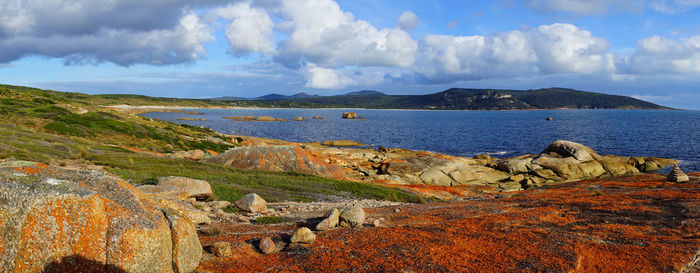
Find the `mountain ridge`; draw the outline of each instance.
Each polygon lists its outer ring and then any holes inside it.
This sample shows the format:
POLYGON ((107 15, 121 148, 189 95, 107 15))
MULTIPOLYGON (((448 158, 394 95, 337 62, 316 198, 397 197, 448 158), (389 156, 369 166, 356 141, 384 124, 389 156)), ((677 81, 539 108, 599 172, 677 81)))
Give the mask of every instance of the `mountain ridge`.
POLYGON ((262 107, 291 107, 308 108, 337 107, 383 109, 424 109, 447 110, 521 110, 544 109, 662 109, 669 110, 673 108, 663 106, 626 96, 615 95, 557 87, 525 90, 505 89, 487 89, 451 88, 437 93, 421 95, 388 95, 379 91, 367 90, 346 93, 342 95, 326 96, 295 97, 287 96, 271 99, 249 99, 251 105, 262 107))

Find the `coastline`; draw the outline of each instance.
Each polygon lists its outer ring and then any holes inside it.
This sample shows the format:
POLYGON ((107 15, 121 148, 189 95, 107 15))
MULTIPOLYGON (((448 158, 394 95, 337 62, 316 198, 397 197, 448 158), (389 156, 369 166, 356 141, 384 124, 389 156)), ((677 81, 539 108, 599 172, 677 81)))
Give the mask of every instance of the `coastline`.
POLYGON ((101 107, 110 109, 127 111, 131 109, 138 110, 155 110, 150 112, 162 112, 156 110, 186 110, 195 109, 247 110, 272 110, 276 109, 291 110, 376 110, 403 111, 472 111, 476 112, 483 111, 535 111, 558 110, 622 110, 669 111, 693 111, 695 110, 677 109, 655 109, 633 108, 547 108, 525 109, 480 109, 476 110, 472 109, 424 109, 402 108, 346 108, 324 107, 311 107, 307 108, 293 107, 258 107, 254 106, 248 107, 234 106, 218 107, 220 106, 212 107, 180 106, 144 105, 135 106, 131 105, 102 105, 101 107))

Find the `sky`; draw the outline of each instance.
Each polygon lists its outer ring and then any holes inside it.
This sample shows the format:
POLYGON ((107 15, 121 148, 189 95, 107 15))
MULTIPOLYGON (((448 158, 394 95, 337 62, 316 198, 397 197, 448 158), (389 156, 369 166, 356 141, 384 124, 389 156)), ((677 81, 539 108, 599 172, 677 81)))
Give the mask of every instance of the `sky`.
POLYGON ((274 93, 290 95, 301 92, 322 95, 332 95, 361 90, 377 90, 390 94, 429 94, 452 88, 534 89, 552 87, 564 87, 633 97, 676 108, 700 110, 700 0, 505 0, 483 1, 449 0, 418 1, 370 0, 0 0, 0 83, 93 94, 116 93, 171 97, 206 98, 227 96, 254 97, 274 93))

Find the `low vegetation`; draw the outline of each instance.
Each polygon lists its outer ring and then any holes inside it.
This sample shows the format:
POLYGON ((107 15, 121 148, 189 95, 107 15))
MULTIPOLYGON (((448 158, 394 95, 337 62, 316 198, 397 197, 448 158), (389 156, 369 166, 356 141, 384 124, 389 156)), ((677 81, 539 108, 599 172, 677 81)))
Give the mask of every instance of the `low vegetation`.
MULTIPOLYGON (((155 155, 180 150, 205 149, 222 152, 237 145, 225 136, 208 129, 175 124, 114 111, 93 103, 107 99, 74 93, 63 93, 22 87, 0 86, 0 115, 4 121, 0 126, 0 159, 11 158, 67 166, 99 166, 134 184, 154 184, 160 176, 183 176, 210 181, 217 199, 233 202, 249 192, 256 192, 268 201, 313 201, 330 199, 333 195, 354 198, 368 198, 410 202, 421 202, 418 197, 400 190, 370 184, 333 180, 303 174, 287 172, 274 172, 236 169, 182 159, 174 159, 155 155), (134 152, 134 147, 144 152, 134 152)), ((137 96, 129 100, 142 98, 137 96)))

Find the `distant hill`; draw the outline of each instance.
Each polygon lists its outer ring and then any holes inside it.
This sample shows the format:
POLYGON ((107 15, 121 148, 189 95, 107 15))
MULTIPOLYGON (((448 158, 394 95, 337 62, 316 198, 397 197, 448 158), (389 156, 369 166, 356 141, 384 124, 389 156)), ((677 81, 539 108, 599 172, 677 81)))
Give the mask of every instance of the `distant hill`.
POLYGON ((551 88, 532 90, 478 89, 452 88, 438 93, 423 95, 387 95, 379 91, 367 90, 347 93, 343 95, 329 96, 297 97, 285 96, 274 98, 267 96, 251 100, 251 104, 261 107, 303 107, 307 108, 332 107, 367 108, 384 109, 430 109, 453 110, 515 110, 538 109, 672 109, 663 106, 625 96, 612 95, 562 88, 551 88))
POLYGON ((363 90, 361 91, 350 92, 345 94, 343 95, 345 96, 378 96, 385 95, 387 94, 374 90, 363 90))

